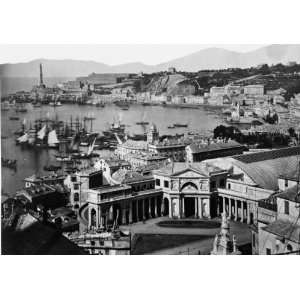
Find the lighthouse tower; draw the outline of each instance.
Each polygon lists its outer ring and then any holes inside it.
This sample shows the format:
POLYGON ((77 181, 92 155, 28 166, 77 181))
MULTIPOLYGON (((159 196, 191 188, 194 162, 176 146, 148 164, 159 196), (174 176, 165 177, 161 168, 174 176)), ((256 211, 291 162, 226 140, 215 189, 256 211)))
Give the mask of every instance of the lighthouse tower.
POLYGON ((43 74, 42 65, 40 62, 40 82, 39 86, 43 88, 45 88, 45 85, 43 81, 43 74))

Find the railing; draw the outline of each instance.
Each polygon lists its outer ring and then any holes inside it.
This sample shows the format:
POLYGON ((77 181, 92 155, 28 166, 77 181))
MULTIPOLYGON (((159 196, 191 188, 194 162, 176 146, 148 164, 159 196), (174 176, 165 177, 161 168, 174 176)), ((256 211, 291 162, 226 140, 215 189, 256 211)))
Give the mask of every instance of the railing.
POLYGON ((262 208, 276 212, 277 212, 277 203, 268 202, 263 200, 258 202, 258 207, 262 208))

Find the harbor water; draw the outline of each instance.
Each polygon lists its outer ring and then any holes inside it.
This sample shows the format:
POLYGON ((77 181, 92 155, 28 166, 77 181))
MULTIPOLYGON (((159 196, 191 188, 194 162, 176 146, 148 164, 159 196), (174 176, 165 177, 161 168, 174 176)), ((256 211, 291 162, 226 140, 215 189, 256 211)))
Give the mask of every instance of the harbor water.
POLYGON ((16 171, 5 167, 1 167, 2 191, 9 194, 12 194, 24 186, 23 179, 34 174, 41 175, 48 173, 43 170, 44 166, 51 164, 58 164, 55 158, 56 150, 50 149, 33 149, 23 148, 16 145, 14 132, 21 128, 21 122, 26 119, 27 128, 31 123, 34 124, 34 120, 48 116, 51 119, 57 118, 58 120, 67 121, 72 117, 74 122, 77 117, 82 119, 87 116, 92 116, 96 118, 93 122, 86 122, 87 129, 101 134, 101 130, 107 130, 114 121, 120 120, 122 124, 126 124, 126 131, 130 134, 141 134, 146 131, 149 125, 145 126, 137 125, 136 122, 143 121, 155 124, 159 131, 160 135, 193 132, 209 132, 222 123, 222 118, 219 112, 207 108, 195 109, 189 109, 175 108, 159 106, 145 106, 133 104, 128 110, 123 110, 119 107, 112 104, 108 104, 103 107, 85 106, 81 106, 74 104, 65 104, 59 107, 52 107, 48 105, 44 105, 40 107, 34 107, 30 104, 26 104, 27 112, 23 113, 16 113, 12 106, 9 111, 1 111, 1 156, 6 159, 17 159, 17 166, 16 171), (188 124, 188 127, 170 129, 168 127, 174 123, 188 124), (18 116, 20 120, 9 120, 13 116, 18 116))

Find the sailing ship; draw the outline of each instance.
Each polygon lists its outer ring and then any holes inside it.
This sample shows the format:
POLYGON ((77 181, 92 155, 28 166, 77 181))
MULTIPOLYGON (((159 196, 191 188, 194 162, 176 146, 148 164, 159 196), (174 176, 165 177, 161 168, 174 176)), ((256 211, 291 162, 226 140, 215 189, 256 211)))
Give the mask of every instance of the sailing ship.
POLYGON ((27 144, 29 139, 29 137, 28 133, 24 133, 23 135, 18 138, 17 137, 16 143, 18 144, 22 144, 20 145, 24 144, 27 144))
POLYGON ((47 145, 48 143, 48 147, 53 148, 57 148, 59 144, 59 141, 57 137, 56 130, 51 130, 48 135, 48 140, 47 145))
POLYGON ((87 152, 76 153, 72 154, 72 159, 87 159, 93 156, 96 156, 93 153, 93 152, 95 145, 96 139, 95 137, 93 141, 89 146, 87 152))

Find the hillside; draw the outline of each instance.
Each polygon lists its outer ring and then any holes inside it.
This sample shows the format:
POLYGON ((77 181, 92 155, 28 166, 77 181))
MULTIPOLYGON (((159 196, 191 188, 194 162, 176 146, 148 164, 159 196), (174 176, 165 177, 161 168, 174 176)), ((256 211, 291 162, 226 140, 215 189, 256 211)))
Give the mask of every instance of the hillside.
POLYGON ((286 63, 290 61, 295 61, 300 63, 300 45, 270 45, 251 52, 241 53, 227 50, 220 48, 208 48, 189 55, 156 65, 152 66, 137 62, 111 66, 106 64, 92 61, 68 60, 56 60, 38 59, 27 63, 7 64, 0 65, 0 77, 38 77, 39 63, 43 63, 45 77, 72 77, 85 76, 93 72, 98 73, 140 73, 138 72, 150 73, 164 71, 170 67, 174 67, 182 71, 193 72, 208 69, 220 69, 237 67, 244 68, 254 66, 261 64, 270 64, 286 63))

